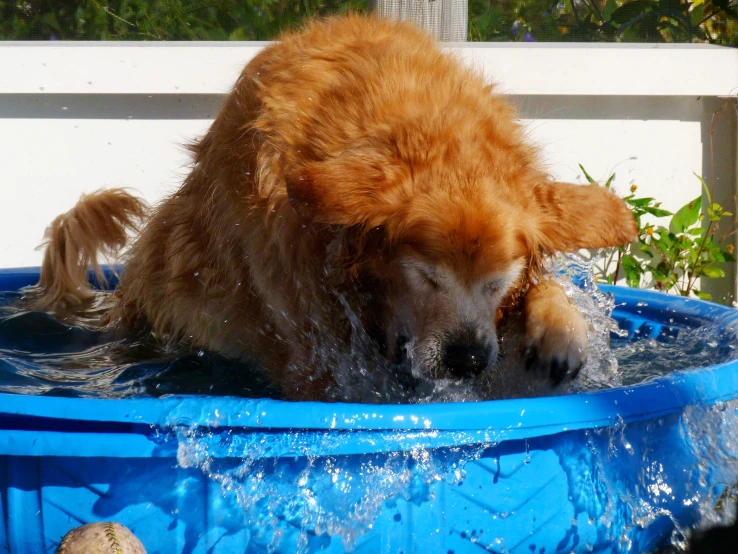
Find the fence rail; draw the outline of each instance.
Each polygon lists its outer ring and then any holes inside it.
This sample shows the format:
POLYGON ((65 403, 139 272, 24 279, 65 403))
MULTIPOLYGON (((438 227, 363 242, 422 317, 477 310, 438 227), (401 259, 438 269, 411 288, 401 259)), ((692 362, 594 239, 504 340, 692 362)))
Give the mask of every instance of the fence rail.
MULTIPOLYGON (((81 193, 111 186, 129 186, 153 203, 176 188, 187 170, 189 157, 182 145, 199 137, 207 128, 244 65, 265 45, 261 43, 24 43, 0 42, 0 148, 3 170, 0 227, 0 267, 39 265, 41 253, 34 250, 51 218, 72 206, 81 193)), ((548 171, 557 178, 582 183, 581 163, 599 180, 616 173, 615 187, 625 193, 633 183, 640 187, 639 193, 660 199, 666 209, 674 210, 702 193, 693 172, 707 176, 710 168, 709 134, 713 113, 729 101, 734 109, 738 85, 738 50, 707 45, 466 43, 446 45, 453 52, 485 73, 517 108, 531 140, 541 147, 541 157, 548 171)), ((725 111, 714 128, 713 137, 717 199, 735 214, 737 157, 735 109, 725 111)), ((730 267, 728 279, 717 285, 717 296, 734 295, 735 267, 730 267)))

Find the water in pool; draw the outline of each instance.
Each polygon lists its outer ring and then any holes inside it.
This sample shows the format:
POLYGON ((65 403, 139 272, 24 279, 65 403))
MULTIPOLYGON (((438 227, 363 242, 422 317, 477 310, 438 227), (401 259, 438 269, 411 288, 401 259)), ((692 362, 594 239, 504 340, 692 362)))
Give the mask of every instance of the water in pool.
MULTIPOLYGON (((122 338, 90 325, 104 308, 108 293, 101 292, 97 302, 84 316, 59 320, 47 314, 20 309, 16 303, 24 297, 22 292, 0 291, 0 392, 41 395, 96 397, 159 397, 172 394, 200 394, 279 398, 281 392, 266 381, 257 369, 212 353, 191 348, 183 344, 161 344, 148 335, 122 338)), ((611 315, 614 305, 612 298, 602 293, 592 283, 589 265, 581 259, 570 257, 556 261, 567 293, 591 323, 588 360, 576 382, 551 390, 546 379, 526 371, 517 349, 521 331, 521 321, 511 320, 500 330, 501 356, 493 370, 471 382, 416 380, 405 367, 389 365, 371 346, 361 329, 355 328, 352 350, 344 354, 336 376, 337 386, 330 394, 335 400, 371 403, 392 403, 477 400, 559 394, 638 383, 674 370, 705 366, 738 357, 737 343, 723 331, 709 327, 681 330, 677 337, 634 340, 623 337, 611 315), (576 276, 582 286, 572 286, 570 276, 576 276)))

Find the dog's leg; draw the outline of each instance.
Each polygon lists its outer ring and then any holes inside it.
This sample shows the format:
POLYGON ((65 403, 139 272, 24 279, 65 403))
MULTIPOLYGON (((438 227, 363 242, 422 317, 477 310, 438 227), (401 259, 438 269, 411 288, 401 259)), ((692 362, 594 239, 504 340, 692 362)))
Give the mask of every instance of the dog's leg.
POLYGON ((328 401, 336 385, 331 369, 335 366, 335 360, 331 359, 329 349, 312 333, 307 332, 303 334, 283 329, 282 338, 275 342, 262 348, 256 348, 263 354, 257 363, 265 368, 271 382, 279 387, 282 396, 285 400, 296 401, 328 401))
POLYGON ((587 356, 588 325, 583 316, 571 302, 560 285, 547 279, 531 288, 525 298, 525 334, 522 344, 523 351, 527 359, 526 368, 548 373, 554 385, 558 385, 567 378, 575 378, 586 360, 587 356))

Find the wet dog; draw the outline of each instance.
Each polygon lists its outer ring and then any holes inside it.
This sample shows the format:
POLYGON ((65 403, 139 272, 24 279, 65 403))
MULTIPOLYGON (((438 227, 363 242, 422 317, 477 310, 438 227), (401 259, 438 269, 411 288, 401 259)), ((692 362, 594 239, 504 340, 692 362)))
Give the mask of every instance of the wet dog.
POLYGON ((488 369, 498 357, 497 323, 514 309, 525 313, 525 336, 521 346, 532 365, 547 372, 554 384, 574 377, 586 359, 587 324, 560 287, 542 273, 543 259, 557 252, 617 245, 636 239, 636 222, 624 202, 603 187, 555 183, 541 169, 512 111, 481 76, 438 48, 431 38, 409 24, 358 15, 313 22, 266 48, 248 64, 205 137, 192 147, 195 164, 181 188, 147 216, 137 201, 119 189, 89 195, 50 227, 38 306, 50 310, 74 307, 87 298, 86 269, 103 250, 122 246, 128 225, 146 220, 130 251, 107 323, 131 330, 150 329, 161 338, 181 340, 237 358, 248 358, 263 366, 290 399, 321 399, 333 384, 334 353, 351 343, 347 312, 353 313, 378 349, 391 361, 408 353, 415 375, 462 379, 488 369))

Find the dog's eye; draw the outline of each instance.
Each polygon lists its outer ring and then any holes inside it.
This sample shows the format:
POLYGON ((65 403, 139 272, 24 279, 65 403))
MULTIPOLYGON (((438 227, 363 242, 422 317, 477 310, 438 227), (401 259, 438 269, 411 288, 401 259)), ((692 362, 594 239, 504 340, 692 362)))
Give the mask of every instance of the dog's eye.
POLYGON ((497 293, 501 289, 501 284, 496 281, 492 281, 494 282, 489 282, 482 286, 482 292, 489 295, 497 293))
POLYGON ((425 273, 421 273, 425 282, 432 288, 435 290, 440 290, 443 288, 440 283, 436 279, 425 273))
POLYGON ((434 290, 443 290, 444 288, 438 278, 433 274, 427 271, 423 270, 419 270, 418 272, 421 277, 426 284, 434 290))

